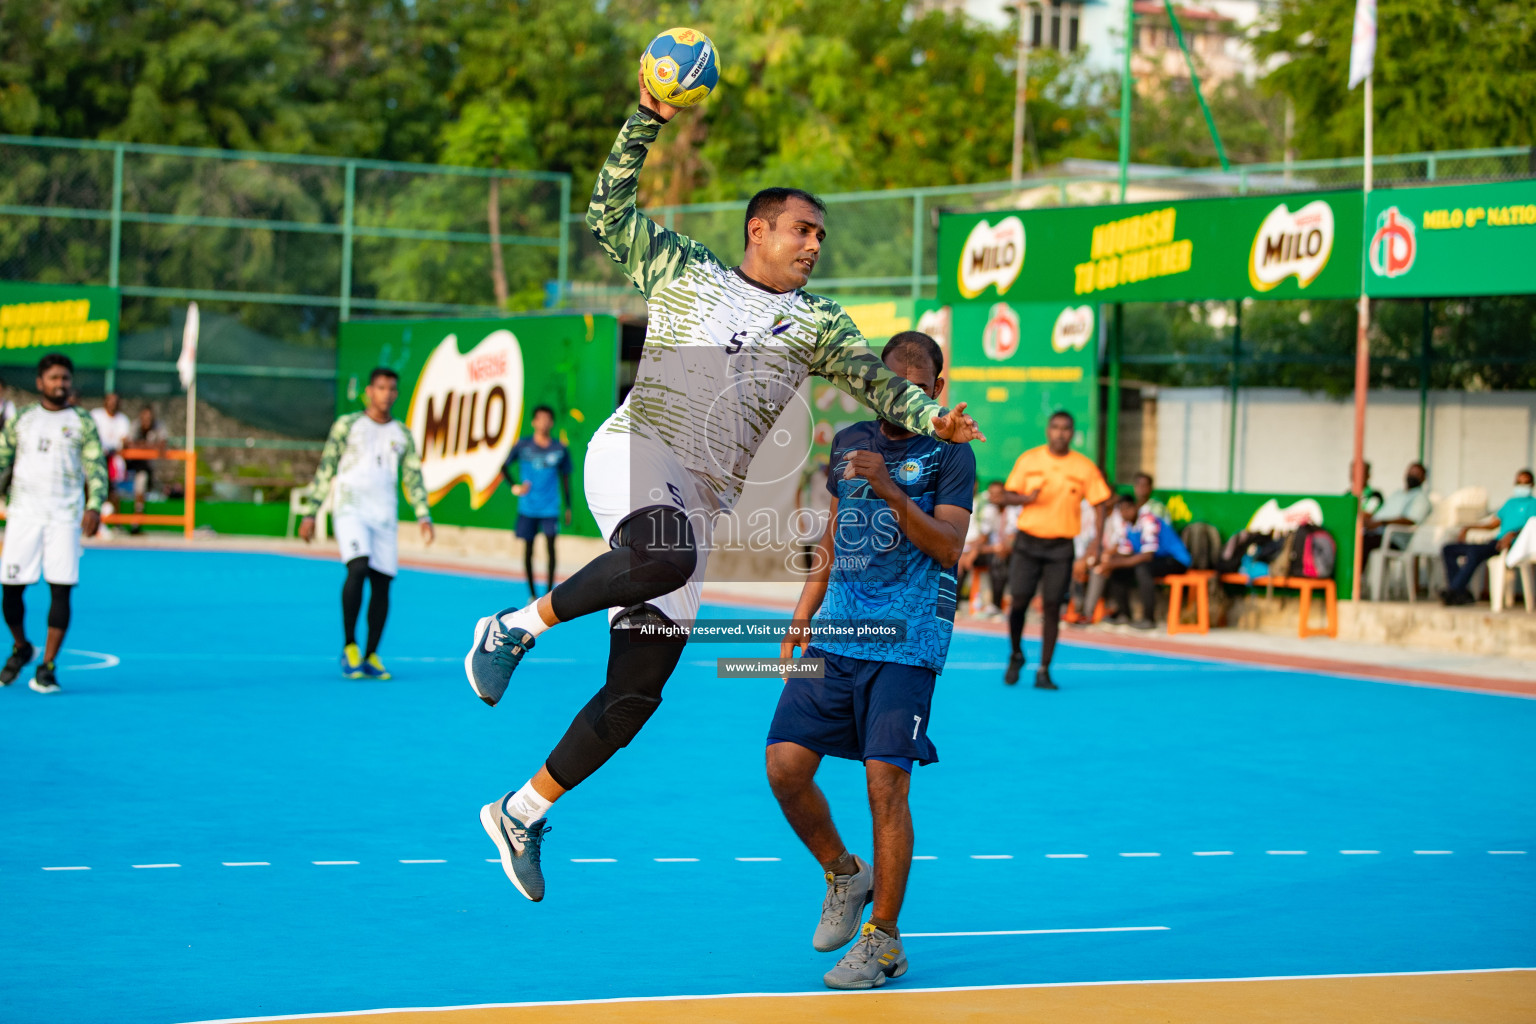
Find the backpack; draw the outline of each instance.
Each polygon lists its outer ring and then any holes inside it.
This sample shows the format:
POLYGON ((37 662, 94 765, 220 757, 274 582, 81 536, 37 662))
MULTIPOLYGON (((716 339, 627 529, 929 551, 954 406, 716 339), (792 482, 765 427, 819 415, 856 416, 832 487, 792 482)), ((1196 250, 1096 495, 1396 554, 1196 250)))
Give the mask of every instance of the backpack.
POLYGON ((1302 550, 1302 576, 1310 578, 1332 578, 1335 571, 1337 555, 1337 541, 1325 528, 1304 525, 1298 533, 1305 531, 1302 550))
POLYGON ((1184 529, 1181 538, 1190 556, 1189 570, 1209 570, 1215 567, 1221 554, 1221 540, 1219 532, 1212 524, 1200 522, 1193 522, 1184 529))

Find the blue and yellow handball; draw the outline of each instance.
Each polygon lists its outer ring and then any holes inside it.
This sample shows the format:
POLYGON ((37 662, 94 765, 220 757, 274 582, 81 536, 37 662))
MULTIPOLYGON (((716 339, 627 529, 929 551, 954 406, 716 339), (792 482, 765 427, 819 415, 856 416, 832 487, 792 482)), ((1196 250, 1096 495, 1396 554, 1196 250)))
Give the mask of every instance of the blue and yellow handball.
POLYGON ((654 98, 661 102, 682 108, 693 106, 703 101, 719 81, 719 67, 716 50, 711 40, 700 31, 680 26, 662 32, 648 45, 642 57, 641 66, 645 86, 654 98))

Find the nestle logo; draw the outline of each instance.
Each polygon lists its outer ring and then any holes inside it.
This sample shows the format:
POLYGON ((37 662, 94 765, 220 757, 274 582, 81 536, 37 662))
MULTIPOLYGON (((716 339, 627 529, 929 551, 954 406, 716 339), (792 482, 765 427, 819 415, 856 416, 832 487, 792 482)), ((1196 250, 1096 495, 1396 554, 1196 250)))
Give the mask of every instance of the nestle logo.
POLYGON ((507 371, 507 360, 505 352, 497 352, 474 357, 469 362, 467 370, 470 381, 476 383, 489 379, 505 376, 507 371))

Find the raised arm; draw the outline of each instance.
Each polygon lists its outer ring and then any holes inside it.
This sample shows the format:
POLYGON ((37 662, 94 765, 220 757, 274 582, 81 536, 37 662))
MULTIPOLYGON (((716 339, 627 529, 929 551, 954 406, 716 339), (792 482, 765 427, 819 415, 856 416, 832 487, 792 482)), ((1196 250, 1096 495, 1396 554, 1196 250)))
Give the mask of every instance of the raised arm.
POLYGON ((917 387, 886 368, 852 320, 837 304, 821 297, 810 297, 815 304, 819 329, 817 344, 810 369, 890 422, 915 433, 954 443, 985 439, 977 425, 964 411, 964 402, 952 410, 947 410, 917 387))

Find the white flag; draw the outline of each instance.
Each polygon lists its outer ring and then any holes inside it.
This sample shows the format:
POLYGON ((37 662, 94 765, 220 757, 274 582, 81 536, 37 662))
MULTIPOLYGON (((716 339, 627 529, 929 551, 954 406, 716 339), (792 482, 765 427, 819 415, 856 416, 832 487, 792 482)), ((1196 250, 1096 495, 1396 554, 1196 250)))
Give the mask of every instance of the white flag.
POLYGON ((1377 40, 1377 21, 1376 0, 1357 0, 1352 39, 1348 87, 1351 91, 1372 74, 1377 40))
POLYGON ((199 316, 197 304, 193 301, 188 308, 183 338, 183 346, 177 362, 177 369, 183 389, 190 389, 196 376, 196 364, 199 329, 199 316))

